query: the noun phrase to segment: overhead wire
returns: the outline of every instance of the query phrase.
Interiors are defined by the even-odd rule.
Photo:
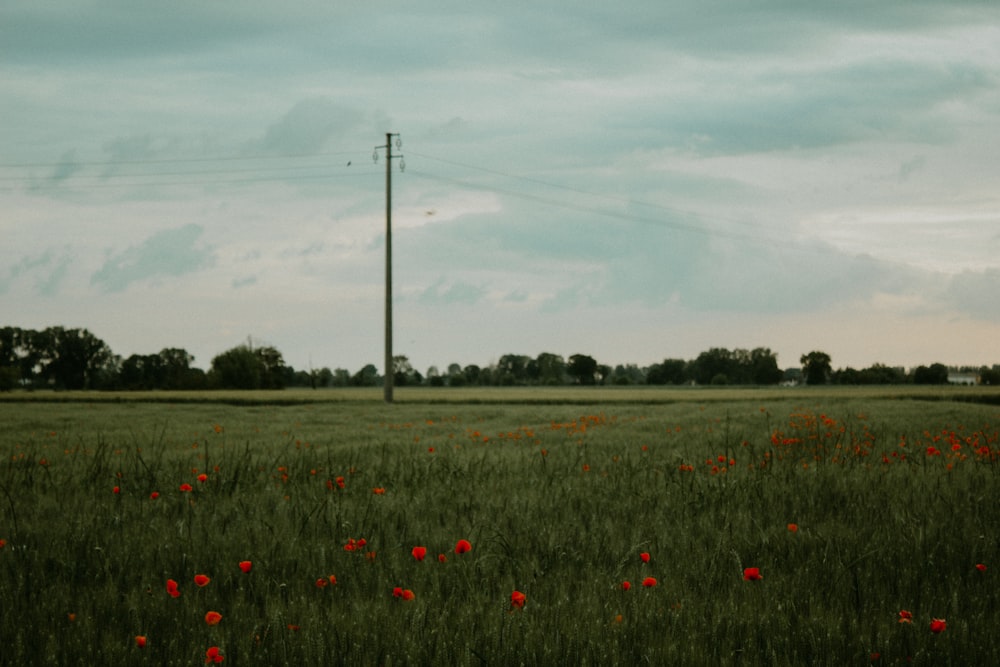
[[[609,202],[667,213],[670,218],[602,207],[524,191],[494,183],[478,183],[468,178],[458,178],[414,167],[411,160],[407,173],[426,180],[446,183],[454,187],[491,192],[539,204],[626,221],[659,226],[696,234],[758,244],[789,243],[763,237],[761,228],[743,220],[716,215],[710,220],[700,213],[657,203],[605,193],[534,177],[467,163],[407,149],[404,154],[460,168],[467,172],[476,172],[541,187],[546,190],[567,192]],[[329,164],[302,164],[210,169],[186,169],[166,171],[108,172],[87,175],[88,182],[78,182],[82,175],[75,172],[62,179],[32,175],[0,176],[2,182],[22,185],[0,186],[0,191],[12,191],[25,187],[29,190],[43,192],[49,189],[84,190],[118,188],[146,188],[208,185],[236,185],[267,182],[296,182],[336,180],[369,174],[382,169],[360,159],[355,167],[351,161],[339,168]],[[359,155],[358,150],[317,153],[241,155],[207,157],[80,161],[1,163],[0,169],[116,168],[123,167],[241,162],[248,164],[281,160],[314,160]],[[271,174],[253,177],[177,180],[172,179],[205,175],[248,174],[252,173]],[[754,233],[743,233],[720,226],[719,222],[732,225],[753,227]],[[289,174],[310,169],[323,169],[331,171],[311,174]]]

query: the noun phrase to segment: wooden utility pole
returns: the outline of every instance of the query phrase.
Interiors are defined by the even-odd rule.
[[[394,366],[392,340],[393,336],[392,309],[392,243],[391,228],[392,158],[400,157],[400,170],[405,169],[405,163],[402,159],[402,155],[392,155],[392,140],[395,136],[397,149],[401,148],[401,140],[398,134],[386,133],[386,144],[375,148],[373,159],[377,162],[379,149],[384,148],[386,152],[386,232],[385,239],[386,249],[385,272],[385,316],[384,401],[388,403],[393,403],[394,377]]]

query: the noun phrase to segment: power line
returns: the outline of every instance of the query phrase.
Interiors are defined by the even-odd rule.
[[[240,155],[208,157],[173,158],[122,160],[84,161],[80,162],[63,160],[58,162],[12,163],[0,163],[0,168],[57,168],[67,166],[94,167],[101,166],[134,165],[150,165],[155,164],[244,161],[334,157],[338,156],[357,155],[357,152],[339,151],[340,152],[322,153],[277,154]]]

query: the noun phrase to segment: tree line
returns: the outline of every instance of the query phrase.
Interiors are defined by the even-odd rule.
[[[86,329],[57,326],[39,330],[0,326],[0,389],[121,390],[279,389],[287,387],[317,387],[380,386],[384,379],[375,365],[367,364],[353,374],[344,368],[297,370],[286,364],[280,351],[269,345],[255,345],[251,339],[213,357],[208,371],[193,366],[195,358],[182,348],[167,348],[153,354],[134,354],[126,358],[116,355],[106,343]],[[776,354],[764,346],[752,350],[712,348],[689,360],[669,358],[642,368],[634,364],[608,366],[583,353],[565,357],[548,351],[535,356],[508,353],[486,366],[450,364],[443,372],[433,365],[423,374],[413,368],[406,356],[394,356],[393,370],[395,386],[452,386],[681,385],[872,384],[947,384],[953,371],[962,371],[982,384],[1000,384],[1000,366],[952,369],[938,363],[907,370],[876,364],[866,369],[833,369],[830,356],[818,350],[801,355],[799,367],[780,369]]]

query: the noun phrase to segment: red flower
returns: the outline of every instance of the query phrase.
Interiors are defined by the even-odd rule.
[[[206,652],[206,657],[205,664],[214,663],[220,663],[224,661],[224,656],[220,653],[220,649],[216,646],[214,646],[209,648]]]
[[[412,601],[415,599],[415,595],[413,591],[409,589],[404,589],[401,596],[404,601]]]
[[[642,584],[644,587],[651,588],[656,586],[658,582],[654,577],[647,577],[643,580]]]
[[[135,643],[138,648],[142,648],[146,647],[147,643],[147,637],[143,635],[136,635],[135,638]]]
[[[248,560],[244,560],[239,563],[239,567],[242,572],[247,573],[251,572],[252,568],[252,562]]]
[[[184,483],[180,485],[179,490],[183,492],[189,492],[193,490],[193,488],[190,484],[186,483]]]
[[[631,587],[631,585],[629,581],[626,581],[622,582],[621,587],[623,591],[629,591]]]
[[[205,615],[205,622],[210,626],[214,626],[218,624],[222,619],[222,615],[218,612],[214,611],[208,611]]]
[[[317,588],[325,588],[330,582],[328,578],[323,577],[316,579],[315,584]]]
[[[471,543],[464,539],[460,539],[456,544],[454,550],[456,554],[464,554],[472,549]]]
[[[976,570],[982,573],[985,573],[987,569],[986,565],[982,563],[977,563],[975,566]],[[1,544],[0,544],[1,547],[3,545]]]
[[[202,574],[198,574],[194,576],[194,582],[198,587],[203,587],[209,584],[211,580],[207,575]]]
[[[798,528],[797,524],[793,523],[788,523],[787,526],[788,531],[794,533],[798,531]]]
[[[372,490],[375,495],[384,495],[385,493],[385,488],[383,487],[374,487]]]
[[[336,485],[341,489],[344,489],[346,484],[345,483],[345,478],[342,476],[338,476],[335,480]]]
[[[420,546],[416,546],[412,549],[411,553],[414,559],[418,561],[423,561],[426,555],[427,547]]]
[[[172,597],[176,598],[180,596],[180,594],[178,582],[172,579],[168,579],[166,583],[166,590]]]
[[[149,497],[153,500],[158,499],[159,495],[160,495],[158,491],[155,491],[151,492]]]
[[[4,539],[0,538],[0,549],[4,548],[5,544],[6,546],[6,542]]]
[[[400,587],[395,587],[392,592],[393,597],[397,598],[401,598],[403,593],[403,589]]]
[[[904,609],[899,612],[899,623],[912,623],[912,613],[909,611]]]
[[[942,632],[946,629],[946,621],[943,619],[936,618],[931,621],[930,626],[930,631],[933,633],[938,634]]]
[[[208,478],[207,474],[203,473],[197,476],[197,480],[202,483],[207,482]]]
[[[443,553],[442,553],[438,555],[438,559],[440,563],[445,563],[447,560],[447,556]]]
[[[744,568],[743,579],[749,581],[758,581],[762,579],[759,568],[755,567]]]
[[[526,602],[526,598],[525,594],[519,591],[514,590],[511,595],[511,603],[512,607],[522,609]]]
[[[118,486],[114,486],[112,490],[112,493],[115,495],[119,495],[120,493],[120,487]]]
[[[649,563],[650,561],[650,554],[647,552],[644,552],[640,553],[640,559],[641,559],[643,563]]]

